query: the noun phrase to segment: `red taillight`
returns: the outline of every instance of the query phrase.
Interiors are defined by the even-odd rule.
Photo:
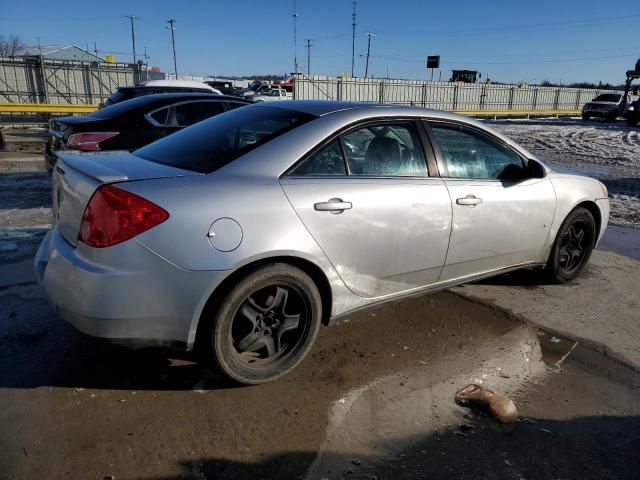
[[[118,132],[86,132],[84,133],[78,133],[70,135],[66,143],[67,148],[89,151],[101,150],[99,144],[104,141],[114,137],[120,133]]]
[[[101,187],[94,193],[85,210],[82,220],[79,233],[79,240],[90,246],[98,248],[111,246],[125,241],[164,222],[170,216],[165,210],[143,198],[137,195],[111,185]]]

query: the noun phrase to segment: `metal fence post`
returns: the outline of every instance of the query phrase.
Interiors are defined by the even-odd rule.
[[[576,92],[575,110],[577,110],[580,108],[580,104],[581,90],[577,89]]]
[[[384,103],[384,80],[380,82],[379,89],[379,103]]]
[[[537,100],[539,88],[535,88],[534,91],[533,100],[532,109],[534,112],[537,108]]]
[[[342,86],[343,82],[342,81],[342,77],[337,77],[337,100],[340,101],[342,100]]]
[[[556,91],[556,93],[554,103],[554,110],[558,110],[559,108],[559,101],[560,93],[561,89],[559,87]]]
[[[457,109],[457,105],[458,89],[458,85],[456,85],[454,86],[453,103],[453,108],[451,109],[455,110]]]
[[[508,106],[508,110],[512,110],[513,108],[513,102],[515,86],[510,88]]]
[[[427,87],[426,82],[423,82],[422,87],[422,107],[425,108],[426,106],[426,97]]]
[[[47,83],[46,72],[43,57],[41,54],[39,57],[40,69],[40,71],[43,89],[45,103],[49,103],[49,99]],[[38,102],[40,99],[40,95],[38,95]]]

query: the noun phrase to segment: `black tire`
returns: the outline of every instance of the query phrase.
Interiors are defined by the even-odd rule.
[[[627,119],[627,124],[630,126],[636,126],[638,122],[638,117],[634,116],[629,116]]]
[[[618,115],[618,113],[616,112],[612,112],[605,117],[605,121],[609,122],[613,122],[617,119]]]
[[[586,208],[578,207],[567,216],[559,229],[544,271],[547,280],[557,283],[565,283],[577,277],[582,271],[588,262],[595,244],[596,236],[596,226],[593,216]]]
[[[587,121],[591,118],[590,117],[588,114],[584,113],[582,113],[582,119],[586,121]]]
[[[317,286],[305,272],[288,264],[277,263],[254,270],[230,290],[214,314],[202,332],[204,336],[201,343],[205,358],[219,368],[224,375],[241,384],[250,385],[268,382],[280,378],[295,368],[309,352],[318,333],[322,316],[322,301]]]

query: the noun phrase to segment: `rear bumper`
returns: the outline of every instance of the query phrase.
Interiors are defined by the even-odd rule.
[[[75,248],[70,245],[55,227],[43,239],[35,258],[35,266],[38,280],[43,287],[47,298],[62,317],[81,331],[92,336],[144,345],[179,345],[191,350],[195,340],[195,335],[200,314],[211,293],[231,271],[187,271],[174,266],[133,239],[117,246],[104,249],[93,249],[82,244]]]

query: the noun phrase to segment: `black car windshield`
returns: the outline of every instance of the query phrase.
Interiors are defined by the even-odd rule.
[[[218,169],[259,146],[288,131],[315,118],[315,116],[291,110],[258,106],[236,109],[211,118],[152,143],[133,152],[137,156],[154,162],[203,173],[209,173]]]
[[[617,103],[620,99],[622,95],[616,94],[602,94],[595,98],[594,101],[611,102]]]
[[[133,90],[129,88],[120,88],[115,92],[106,100],[106,105],[114,104],[131,98],[135,95]]]

